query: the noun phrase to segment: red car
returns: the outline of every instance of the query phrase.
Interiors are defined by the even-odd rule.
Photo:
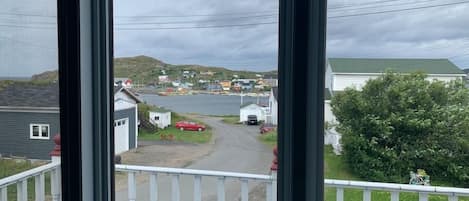
[[[264,124],[260,126],[260,133],[263,134],[271,131],[275,131],[276,130],[276,126],[269,124]]]
[[[198,124],[194,122],[182,121],[176,123],[175,127],[181,130],[182,131],[186,130],[199,131],[203,131],[207,128],[204,125]]]

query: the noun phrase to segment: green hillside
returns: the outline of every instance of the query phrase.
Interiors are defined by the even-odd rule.
[[[232,79],[233,75],[237,75],[241,78],[256,78],[256,74],[267,75],[276,74],[276,71],[264,72],[239,71],[235,71],[220,67],[212,67],[197,65],[176,65],[168,64],[154,58],[146,56],[138,56],[134,57],[115,58],[114,77],[128,77],[131,79],[140,83],[153,83],[157,81],[159,75],[163,75],[161,71],[164,70],[166,74],[173,80],[178,79],[182,79],[182,71],[191,71],[197,73],[196,77],[188,80],[189,81],[202,79],[219,80]],[[213,72],[214,76],[200,75],[200,72],[206,72],[209,71]]]
[[[210,67],[198,65],[175,65],[164,63],[163,61],[147,56],[137,56],[133,57],[128,57],[116,58],[114,61],[114,77],[126,77],[138,82],[146,84],[156,83],[159,75],[163,75],[161,70],[164,70],[171,80],[183,79],[182,74],[183,71],[190,71],[195,73],[196,77],[185,79],[188,81],[195,83],[200,79],[209,80],[229,80],[233,78],[233,75],[238,75],[239,78],[256,78],[256,74],[259,74],[267,78],[276,77],[277,71],[262,72],[240,71],[235,71],[220,67]],[[48,71],[43,73],[31,76],[33,81],[44,81],[48,82],[57,80],[58,76],[56,71]],[[214,72],[212,76],[199,74],[202,72],[209,72],[207,71]]]

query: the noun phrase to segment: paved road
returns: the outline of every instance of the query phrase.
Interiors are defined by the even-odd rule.
[[[222,122],[220,118],[202,116],[201,119],[213,128],[213,131],[216,142],[212,153],[194,162],[186,168],[195,169],[240,172],[256,174],[268,174],[270,165],[273,157],[271,149],[257,140],[258,130],[258,126],[229,125]],[[216,196],[217,188],[215,179],[203,178],[202,183],[203,200],[206,201],[216,200]],[[158,185],[159,200],[164,201],[171,200],[170,194],[171,190],[171,181],[169,177],[162,175],[158,177],[159,181]],[[193,182],[192,177],[183,176],[181,179],[181,201],[188,201],[193,200]],[[226,195],[227,201],[238,200],[240,193],[240,182],[232,180],[227,180],[225,184]],[[137,191],[137,200],[142,201],[148,200],[149,194],[148,182],[138,184]],[[116,192],[116,200],[126,200],[128,192],[124,191]],[[254,184],[249,185],[252,188]]]

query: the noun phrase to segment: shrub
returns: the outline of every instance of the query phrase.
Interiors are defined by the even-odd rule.
[[[335,94],[331,101],[332,110],[339,122],[338,129],[343,135],[342,140],[344,151],[344,156],[348,164],[355,173],[368,180],[405,183],[409,181],[409,172],[416,169],[425,169],[436,180],[445,181],[458,186],[469,187],[469,91],[461,80],[448,83],[437,81],[428,81],[426,74],[418,73],[404,75],[388,72],[376,79],[368,81],[361,91],[349,88],[342,92]]]

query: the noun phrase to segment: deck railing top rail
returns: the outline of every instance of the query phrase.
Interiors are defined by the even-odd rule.
[[[450,195],[465,196],[469,196],[469,189],[463,188],[446,187],[432,186],[412,185],[406,184],[386,183],[376,182],[354,181],[340,180],[329,179],[325,179],[325,184],[326,186],[342,188],[353,188],[371,190],[397,191],[402,192],[411,192],[424,193],[435,194]]]
[[[9,185],[17,183],[19,181],[33,177],[50,171],[60,166],[60,162],[51,162],[51,163],[41,166],[22,172],[2,179],[0,179],[0,188],[5,187]]]
[[[147,166],[125,165],[116,165],[116,171],[135,172],[165,173],[170,174],[187,175],[200,176],[219,177],[232,178],[245,179],[265,181],[272,181],[273,177],[269,175],[264,175],[250,174],[230,172],[215,171],[201,170],[188,169],[176,168],[152,167]]]

